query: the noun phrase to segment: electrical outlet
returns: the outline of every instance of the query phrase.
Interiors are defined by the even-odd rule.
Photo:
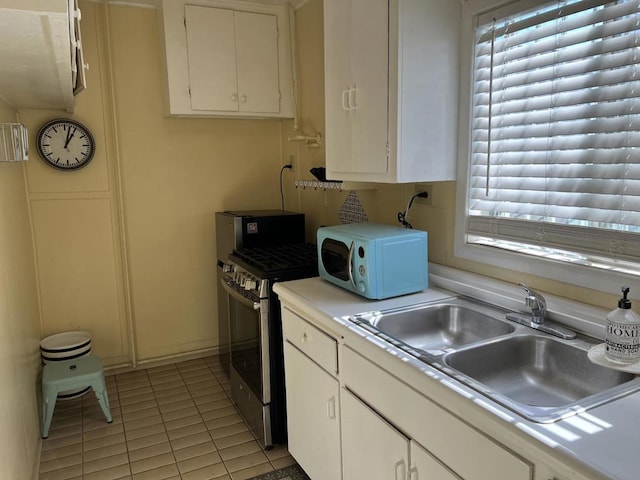
[[[414,193],[427,192],[429,197],[425,198],[417,197],[414,199],[414,203],[418,204],[427,205],[433,205],[433,185],[429,184],[416,184],[414,188],[415,188]]]
[[[291,170],[295,169],[294,168],[295,162],[295,156],[292,154],[290,154],[288,160],[288,162],[291,166]]]

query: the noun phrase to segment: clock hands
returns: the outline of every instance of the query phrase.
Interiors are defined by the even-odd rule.
[[[71,129],[72,127],[70,126],[68,132],[67,130],[67,135],[64,146],[63,148],[65,148],[68,152],[68,145],[74,136],[76,129],[74,128],[72,133]]]

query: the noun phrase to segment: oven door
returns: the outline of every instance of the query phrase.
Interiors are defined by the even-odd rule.
[[[228,294],[230,351],[231,355],[231,365],[261,402],[266,405],[271,402],[269,352],[269,335],[268,322],[269,310],[268,299],[262,299],[252,296],[244,291],[238,291],[230,281],[222,279],[222,285]]]

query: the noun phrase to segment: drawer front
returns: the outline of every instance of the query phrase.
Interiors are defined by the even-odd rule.
[[[337,343],[334,339],[296,314],[285,308],[282,311],[283,332],[286,339],[328,372],[334,375],[338,373],[337,356]]]
[[[389,421],[411,438],[415,440],[455,473],[466,480],[492,480],[503,478],[511,480],[529,480],[533,477],[531,465],[434,403],[398,379],[347,347],[342,351],[341,378],[346,386],[368,403]]]

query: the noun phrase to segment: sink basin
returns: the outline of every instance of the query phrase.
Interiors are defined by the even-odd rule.
[[[447,354],[442,359],[444,364],[462,375],[459,379],[529,419],[540,422],[554,421],[577,409],[589,408],[606,402],[640,388],[638,380],[635,375],[601,367],[590,362],[587,356],[587,350],[570,343],[565,343],[554,338],[535,335],[516,335]]]
[[[526,418],[538,423],[551,423],[640,390],[640,376],[601,367],[590,362],[587,353],[593,341],[583,336],[574,340],[563,340],[534,331],[527,327],[505,320],[506,310],[464,297],[455,297],[433,303],[359,314],[348,319],[398,348],[439,370],[474,390]]]
[[[358,320],[366,322],[379,331],[414,348],[426,351],[453,349],[459,348],[465,345],[511,333],[516,329],[513,325],[483,313],[483,307],[466,300],[458,298],[445,303],[441,303],[430,305],[422,305],[383,312],[373,312],[356,316]]]

